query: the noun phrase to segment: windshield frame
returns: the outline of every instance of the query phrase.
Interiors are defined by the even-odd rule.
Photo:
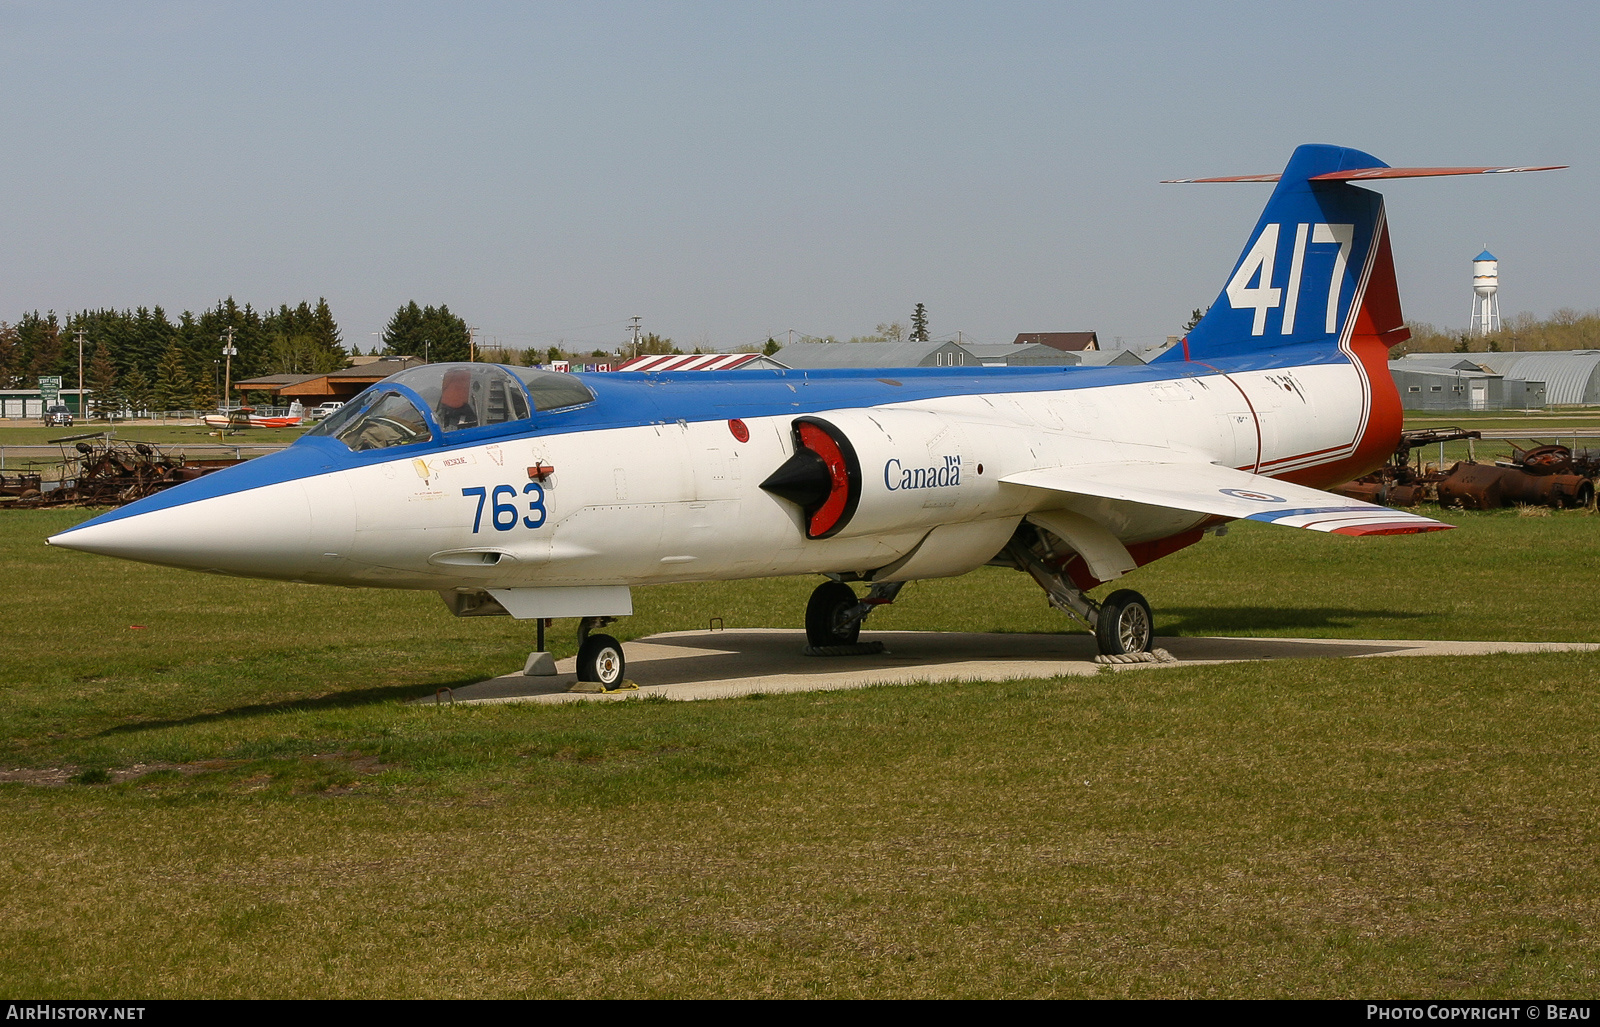
[[[419,439],[377,449],[349,450],[353,455],[364,456],[423,447],[447,449],[515,434],[534,434],[551,425],[550,418],[588,407],[598,399],[595,390],[575,375],[535,368],[484,362],[442,362],[409,367],[371,385],[344,401],[345,405],[304,433],[301,438],[324,438],[349,448],[337,433],[380,401],[382,394],[390,392],[402,395],[421,412],[431,434],[429,439]],[[520,401],[528,412],[525,416],[446,431],[439,423],[433,404],[416,389],[406,383],[405,378],[424,368],[431,369],[429,374],[448,374],[453,364],[466,368],[495,368],[520,389]],[[580,393],[586,398],[543,409],[538,406],[538,398],[524,374],[536,376],[561,375],[561,383],[575,400]]]

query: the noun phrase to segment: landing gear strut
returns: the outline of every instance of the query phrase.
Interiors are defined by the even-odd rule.
[[[892,602],[905,582],[874,583],[866,596],[858,599],[852,589],[844,582],[831,580],[818,585],[808,601],[805,620],[808,649],[819,650],[857,646],[862,622],[872,609]]]
[[[1114,591],[1102,604],[1091,600],[1063,574],[1042,559],[1018,533],[1004,551],[1021,569],[1025,569],[1045,591],[1053,606],[1088,626],[1095,636],[1097,647],[1102,655],[1117,656],[1150,651],[1154,637],[1152,613],[1149,604],[1139,592],[1126,589]]]

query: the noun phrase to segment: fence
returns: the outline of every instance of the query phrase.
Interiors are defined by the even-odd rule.
[[[38,473],[59,468],[65,460],[76,455],[69,444],[45,445],[12,445],[0,444],[0,472],[23,472]],[[197,443],[161,444],[157,447],[165,454],[175,457],[181,456],[188,460],[225,459],[244,459],[284,449],[289,443]]]

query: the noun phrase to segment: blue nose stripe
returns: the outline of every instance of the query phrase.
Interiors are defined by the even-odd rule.
[[[201,477],[105,513],[61,533],[59,537],[89,527],[221,496],[294,480],[311,478],[344,469],[352,464],[350,451],[336,440],[307,436],[289,447]]]

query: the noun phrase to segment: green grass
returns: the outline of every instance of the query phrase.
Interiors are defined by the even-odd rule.
[[[0,560],[7,586],[0,673],[0,991],[64,997],[644,997],[1589,996],[1600,982],[1596,738],[1600,736],[1600,658],[1591,654],[1302,661],[1138,671],[1059,680],[912,686],[695,703],[635,702],[542,706],[404,706],[400,700],[513,669],[530,646],[531,627],[504,619],[452,619],[434,595],[318,588],[186,574],[48,549],[39,540],[85,514],[40,510],[0,518]],[[1595,641],[1596,518],[1582,512],[1526,517],[1448,512],[1458,531],[1403,538],[1347,539],[1246,524],[1140,571],[1127,583],[1149,595],[1163,633]],[[867,628],[1041,631],[1068,627],[1022,574],[989,571],[910,587]],[[637,615],[614,626],[622,638],[705,624],[798,626],[810,579],[636,589]],[[570,655],[570,624],[552,642]]]

